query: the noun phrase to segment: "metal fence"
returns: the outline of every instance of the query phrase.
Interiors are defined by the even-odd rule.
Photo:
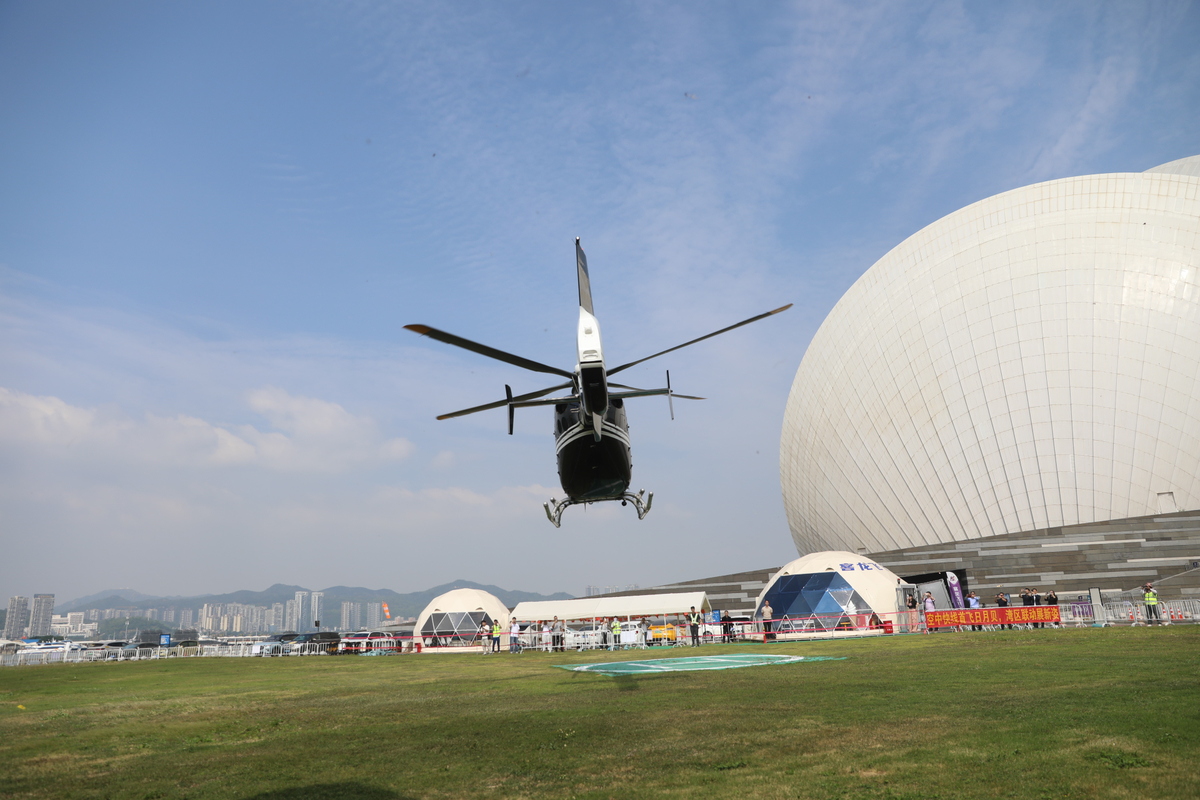
[[[1074,602],[1059,604],[1060,622],[981,625],[957,624],[929,628],[921,611],[857,614],[848,613],[719,623],[707,622],[699,626],[696,639],[702,644],[786,641],[941,632],[1102,626],[1194,624],[1200,621],[1200,599],[1161,600],[1158,605],[1159,620],[1149,617],[1144,603],[1123,600],[1105,603],[1097,614],[1091,603]],[[449,636],[377,636],[370,638],[343,638],[334,650],[327,642],[302,643],[252,642],[185,647],[91,648],[42,646],[0,654],[0,667],[67,663],[116,662],[205,657],[278,657],[316,655],[389,655],[407,653],[468,652],[491,653],[492,641],[477,634]],[[508,628],[501,634],[499,652],[652,649],[689,646],[693,639],[689,624],[668,618],[622,620],[616,632],[609,621],[572,622],[559,634],[536,623],[521,629],[515,648]]]

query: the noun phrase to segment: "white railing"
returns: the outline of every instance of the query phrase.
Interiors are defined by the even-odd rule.
[[[885,614],[847,614],[796,618],[780,617],[769,622],[740,620],[723,624],[707,622],[700,626],[700,643],[792,641],[928,632],[922,612],[904,611]],[[24,666],[52,664],[157,660],[178,658],[313,655],[329,653],[329,643],[247,643],[211,644],[189,647],[108,648],[46,647],[0,654],[0,666]],[[540,651],[659,648],[691,644],[690,626],[671,620],[650,620],[650,636],[643,626],[626,622],[618,635],[600,622],[569,625],[559,639],[553,631],[544,635],[539,626],[528,626],[517,638],[521,650]],[[394,636],[370,639],[341,639],[338,654],[381,655],[423,652],[482,652],[491,650],[491,642],[474,635],[439,637],[435,646],[431,636]],[[1123,600],[1104,604],[1101,625],[1147,625],[1145,604]],[[1195,624],[1200,621],[1200,599],[1162,600],[1158,605],[1161,624]],[[1041,623],[1042,627],[1083,627],[1098,624],[1091,603],[1070,602],[1059,605],[1060,623]],[[977,626],[965,625],[939,626],[938,631],[1029,629],[1032,623]],[[510,632],[506,629],[501,636],[500,653],[510,653]]]

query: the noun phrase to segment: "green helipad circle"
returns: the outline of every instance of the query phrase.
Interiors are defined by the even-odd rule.
[[[675,672],[709,670],[719,670],[775,664],[837,660],[845,659],[816,656],[800,656],[757,654],[732,654],[722,655],[683,657],[600,663],[583,665],[555,665],[567,670],[602,674],[610,676],[656,674]]]

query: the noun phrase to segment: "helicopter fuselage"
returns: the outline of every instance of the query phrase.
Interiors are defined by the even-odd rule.
[[[603,415],[599,439],[595,434],[593,420],[587,417],[582,404],[577,400],[555,404],[554,410],[554,431],[556,442],[558,472],[561,486],[571,500],[584,503],[597,501],[621,499],[630,486],[632,465],[630,442],[624,402],[619,398],[609,398]]]

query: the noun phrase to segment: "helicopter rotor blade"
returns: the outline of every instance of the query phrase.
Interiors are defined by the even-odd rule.
[[[667,391],[667,395],[671,420],[674,421],[673,404],[671,386],[669,369],[666,373]]]
[[[629,392],[623,392],[609,395],[610,397],[627,398],[645,396],[654,396],[667,393],[667,389],[647,390],[636,387],[615,383],[609,383],[608,386],[623,389],[629,390]],[[677,398],[693,400],[703,400],[708,399],[703,397],[684,395],[671,391],[671,396]]]
[[[447,344],[455,346],[516,366],[532,371],[551,374],[569,378],[573,378],[573,373],[484,345],[425,325],[417,324],[404,325],[404,328]]]
[[[509,395],[505,399],[437,416],[438,420],[453,418],[508,405],[512,403],[517,403],[542,397],[547,394],[561,389],[573,387],[573,383],[565,383],[525,394],[513,396]]]
[[[793,304],[789,304],[783,307],[755,316],[709,334],[700,337],[640,359],[627,363],[606,371],[610,376],[649,360],[713,337],[776,314],[791,308]],[[681,398],[681,395],[674,395]]]

